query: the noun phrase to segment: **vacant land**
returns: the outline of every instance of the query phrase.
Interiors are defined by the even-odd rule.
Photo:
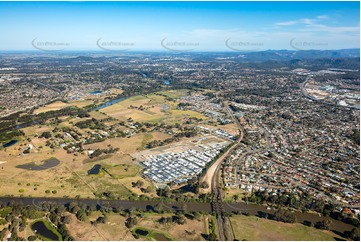
[[[319,230],[315,228],[306,226],[301,224],[292,224],[274,221],[266,219],[262,219],[257,217],[251,216],[243,216],[239,215],[230,217],[236,240],[266,241],[270,241],[274,240],[279,241],[292,240],[315,241],[326,241],[342,239],[341,237],[329,231]]]
[[[123,121],[131,117],[135,121],[157,123],[155,122],[176,123],[182,123],[183,118],[191,118],[206,119],[206,117],[199,113],[192,111],[176,110],[178,103],[171,99],[186,95],[186,92],[181,90],[179,91],[170,91],[159,93],[144,95],[135,96],[113,105],[100,110],[110,116],[118,119]],[[173,98],[167,97],[169,96]]]
[[[34,111],[35,114],[37,114],[50,111],[54,111],[59,110],[66,107],[71,106],[70,104],[62,102],[63,101],[57,101],[39,108]]]
[[[37,114],[50,111],[54,111],[62,109],[66,107],[73,106],[79,107],[80,108],[84,107],[93,103],[93,100],[89,99],[90,100],[81,100],[68,102],[66,103],[61,101],[57,101],[44,106],[39,108],[34,111],[35,114]]]
[[[114,241],[118,241],[123,239],[127,231],[125,225],[125,218],[117,214],[107,214],[107,223],[103,224],[92,225],[90,221],[96,220],[101,214],[97,212],[93,212],[92,216],[91,216],[85,221],[78,221],[75,215],[71,214],[71,221],[69,225],[67,225],[71,234],[76,240],[87,241],[103,241],[107,240]]]
[[[206,222],[207,216],[201,216],[200,220],[194,219],[190,219],[186,218],[186,224],[181,225],[174,223],[168,223],[162,224],[157,221],[162,217],[169,217],[173,214],[145,214],[143,218],[138,222],[135,228],[143,228],[154,233],[158,232],[173,240],[177,240],[186,241],[184,240],[193,241],[204,241],[202,234],[206,234],[208,229],[207,227],[208,223]],[[135,240],[132,234],[128,233],[124,240]],[[139,240],[150,240],[153,238],[141,237]]]
[[[120,152],[109,155],[104,155],[90,160],[86,154],[73,155],[60,148],[52,149],[45,145],[47,139],[34,137],[42,132],[52,130],[47,126],[35,126],[24,129],[27,136],[31,137],[31,142],[25,140],[21,140],[14,145],[0,151],[0,161],[2,161],[0,172],[0,195],[47,196],[59,197],[66,196],[73,197],[77,196],[84,197],[94,197],[94,193],[111,192],[116,196],[126,198],[130,193],[130,189],[139,194],[142,194],[139,188],[133,188],[131,183],[143,178],[139,174],[140,168],[132,159],[129,154],[136,152],[142,145],[144,134],[138,134],[130,138],[118,138],[107,140],[103,142],[84,146],[87,149],[107,148],[109,144],[116,148],[120,148]],[[61,163],[48,169],[39,170],[35,170],[16,168],[28,164],[41,165],[41,162],[52,157],[56,157]],[[93,165],[98,163],[104,165],[109,169],[111,175],[105,174],[102,176],[90,176],[86,173]],[[34,147],[27,155],[22,154],[22,150],[30,144]],[[159,139],[159,135],[155,134],[154,137]],[[150,184],[145,183],[144,189]]]
[[[178,90],[173,90],[157,92],[156,94],[160,94],[170,98],[174,98],[175,99],[180,98],[186,96],[189,91],[190,90],[184,89],[180,89]]]
[[[140,167],[127,165],[128,164],[119,164],[121,165],[109,166],[104,166],[103,168],[111,177],[120,179],[123,178],[128,177],[132,177],[136,176],[139,172],[140,171]]]

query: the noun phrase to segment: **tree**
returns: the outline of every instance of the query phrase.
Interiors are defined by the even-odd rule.
[[[205,181],[203,181],[200,186],[201,188],[205,188],[205,189],[209,188],[209,184]]]
[[[327,219],[317,222],[315,225],[316,228],[325,230],[329,230],[331,225],[332,225],[332,221],[328,218]]]
[[[137,221],[136,217],[131,216],[131,217],[128,218],[125,223],[126,227],[130,229],[131,228],[135,226],[137,222]]]
[[[184,215],[175,215],[177,216],[173,216],[173,221],[181,225],[182,225],[186,223],[186,219]]]
[[[143,191],[146,193],[150,193],[152,191],[152,187],[150,186],[149,186]]]
[[[81,210],[79,210],[76,214],[77,219],[80,221],[84,221],[86,219],[86,215],[85,211]]]
[[[40,137],[40,138],[44,137],[44,138],[48,139],[52,137],[51,133],[46,131],[47,132],[43,132]]]
[[[349,238],[355,241],[360,241],[360,230],[358,228],[354,228],[350,231],[345,231],[344,234],[346,238]]]
[[[63,217],[63,223],[68,224],[69,224],[71,220],[71,216],[68,215],[68,216]]]

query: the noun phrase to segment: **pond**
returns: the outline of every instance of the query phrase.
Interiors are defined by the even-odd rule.
[[[21,165],[15,166],[18,168],[29,170],[44,170],[52,168],[58,165],[60,162],[59,160],[53,157],[47,160],[43,161],[42,161],[40,165],[35,164],[34,162],[28,163]]]
[[[3,148],[6,148],[11,146],[17,143],[19,141],[17,140],[11,140],[10,142],[3,144]]]
[[[97,164],[93,166],[88,172],[89,175],[95,175],[99,174],[101,166],[100,164]]]
[[[146,230],[138,229],[137,228],[134,232],[139,235],[144,236],[146,236],[150,233]]]
[[[35,222],[31,227],[32,230],[36,233],[44,237],[50,239],[48,240],[59,241],[61,240],[60,235],[56,234],[53,230],[46,228],[48,227],[44,224],[48,222],[42,221],[37,221],[39,222]],[[50,226],[50,224],[47,225]]]
[[[95,94],[99,94],[103,93],[103,91],[97,90],[95,91],[91,91],[90,94],[94,95]]]

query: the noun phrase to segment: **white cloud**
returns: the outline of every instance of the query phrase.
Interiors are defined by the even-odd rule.
[[[293,26],[296,25],[300,27],[288,31],[297,32],[323,32],[334,33],[343,34],[341,33],[348,34],[359,34],[360,29],[359,26],[331,26],[324,24],[320,24],[324,20],[329,20],[329,17],[326,15],[320,15],[315,18],[306,18],[282,22],[275,23],[273,29],[279,29],[283,27]]]
[[[310,25],[314,24],[314,20],[306,18],[301,20],[298,22],[303,23],[309,25]]]
[[[288,21],[286,22],[279,22],[274,25],[278,26],[290,26],[300,23],[297,21]]]
[[[328,15],[320,15],[316,17],[318,18],[316,19],[329,19]]]

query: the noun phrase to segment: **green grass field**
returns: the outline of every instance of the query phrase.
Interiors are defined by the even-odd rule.
[[[254,216],[246,216],[239,215],[230,217],[235,236],[235,239],[239,240],[262,241],[276,240],[279,241],[291,240],[296,241],[294,240],[311,241],[333,241],[337,239],[342,239],[341,237],[329,231],[319,230],[315,228],[306,226],[298,223],[292,224],[274,221],[266,219],[262,219]]]
[[[128,177],[132,177],[136,176],[139,172],[140,171],[140,167],[128,165],[126,164],[122,164],[114,166],[108,166],[106,164],[103,168],[106,172],[114,178],[120,179]]]
[[[178,90],[173,90],[158,92],[157,93],[164,95],[168,97],[176,99],[187,95],[187,92],[190,90],[184,89],[180,89]]]

